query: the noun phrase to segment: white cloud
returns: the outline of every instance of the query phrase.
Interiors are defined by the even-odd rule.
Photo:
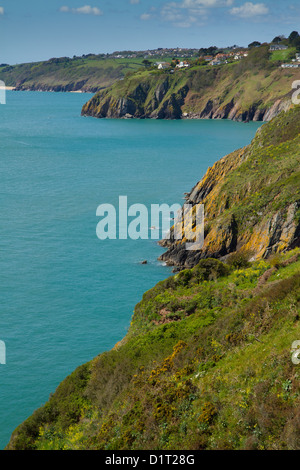
[[[85,14],[90,14],[98,16],[103,15],[103,13],[100,9],[96,7],[92,7],[88,5],[84,5],[86,6],[80,7],[76,9],[75,10],[76,13]]]
[[[181,4],[183,8],[197,8],[201,7],[210,8],[224,6],[232,6],[234,2],[234,0],[184,0]]]
[[[139,4],[140,2],[140,0],[130,0],[130,4],[134,5],[135,4]]]
[[[145,13],[141,15],[140,18],[140,19],[145,21],[151,19],[152,15],[148,13]]]
[[[230,13],[233,15],[238,16],[242,18],[246,18],[258,16],[265,15],[269,13],[269,9],[265,4],[261,3],[257,4],[253,4],[252,2],[246,2],[245,4],[239,7],[235,7],[230,10]]]
[[[0,15],[4,15],[4,7],[0,7]]]
[[[196,23],[203,22],[203,20],[206,20],[210,9],[223,7],[228,7],[233,6],[234,0],[182,0],[178,2],[173,1],[165,4],[161,10],[161,16],[163,20],[171,22],[176,26],[182,27],[186,28],[191,26]]]
[[[103,12],[97,7],[93,7],[89,5],[84,5],[84,6],[76,8],[71,8],[67,6],[62,6],[60,9],[61,12],[70,12],[80,14],[90,15],[99,16],[103,15]]]

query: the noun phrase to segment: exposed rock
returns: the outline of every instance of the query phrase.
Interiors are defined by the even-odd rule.
[[[260,129],[251,145],[233,153],[223,158],[208,169],[205,175],[186,196],[186,202],[192,206],[203,203],[205,207],[205,240],[202,249],[197,251],[188,251],[185,246],[187,241],[192,241],[194,234],[185,230],[184,234],[185,238],[181,241],[175,240],[172,228],[170,240],[162,240],[159,244],[168,250],[159,259],[163,261],[168,265],[183,268],[188,268],[194,266],[202,259],[211,257],[216,258],[223,258],[233,252],[241,250],[248,254],[251,259],[267,258],[274,253],[279,253],[300,246],[300,197],[293,185],[299,173],[299,158],[296,150],[287,157],[281,147],[281,142],[286,142],[286,134],[282,131],[288,123],[291,133],[289,137],[294,143],[300,132],[300,107],[282,114],[271,123],[262,127],[266,129]],[[257,167],[257,151],[266,153],[260,153],[261,169],[256,171],[257,175],[253,180],[252,168]],[[265,205],[256,210],[255,206],[250,205],[250,200],[259,201],[261,197],[265,200]],[[270,156],[270,151],[273,156],[277,152],[277,161],[281,172],[274,172],[275,160],[267,160]],[[241,172],[245,183],[233,188],[230,181],[239,180]],[[265,140],[267,135],[274,142],[271,151],[269,140]],[[289,163],[289,158],[294,158],[294,164]],[[272,126],[268,135],[268,126]],[[272,190],[274,197],[269,197]],[[278,125],[282,136],[277,129]]]

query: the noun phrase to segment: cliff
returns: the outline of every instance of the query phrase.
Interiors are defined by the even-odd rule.
[[[234,251],[223,262],[217,259],[189,259],[184,254],[180,264],[196,265],[163,281],[146,293],[136,307],[127,336],[112,349],[79,368],[63,381],[47,402],[14,431],[7,449],[62,450],[82,449],[115,450],[158,449],[162,450],[245,449],[273,450],[300,449],[300,388],[297,355],[292,346],[299,338],[300,324],[299,173],[300,107],[295,107],[261,128],[251,145],[220,160],[195,187],[188,197],[191,202],[205,202],[207,218],[205,247],[200,257],[218,257]],[[168,256],[169,261],[176,263],[178,259],[171,246]],[[248,262],[249,249],[256,261]]]
[[[287,110],[291,102],[292,84],[299,76],[299,69],[280,69],[280,64],[272,62],[269,56],[268,45],[251,51],[248,57],[237,63],[217,66],[195,66],[185,70],[165,71],[154,70],[146,71],[138,71],[119,81],[109,88],[99,92],[87,103],[83,106],[82,115],[100,118],[116,118],[191,119],[197,118],[206,119],[230,119],[238,121],[269,121],[283,110]]]
[[[12,66],[8,65],[0,65],[0,79],[4,81],[7,86],[12,86],[19,90],[67,92],[72,91],[95,92],[111,85],[125,76],[129,72],[136,70],[142,66],[141,59],[116,59],[90,54],[86,56],[70,58],[66,57],[57,58],[53,58],[47,61],[21,64]]]
[[[259,129],[256,136],[250,145],[223,158],[214,165],[186,197],[188,204],[205,204],[205,240],[202,250],[193,252],[185,249],[186,239],[192,239],[194,235],[186,233],[183,242],[175,240],[172,231],[170,240],[161,241],[161,245],[169,250],[160,257],[168,264],[183,268],[195,266],[203,258],[223,258],[236,251],[242,251],[252,259],[268,258],[270,255],[288,250],[300,245],[300,109],[298,105]]]

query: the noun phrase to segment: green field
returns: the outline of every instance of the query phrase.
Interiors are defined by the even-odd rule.
[[[282,62],[289,61],[295,57],[296,52],[296,48],[288,48],[288,49],[281,51],[273,51],[271,54],[270,60],[273,61],[284,61]]]
[[[66,58],[59,58],[51,59],[47,61],[9,66],[0,66],[0,79],[4,81],[7,86],[17,87],[23,89],[40,89],[45,90],[52,89],[55,91],[73,91],[80,90],[93,92],[111,85],[116,81],[125,77],[126,73],[133,72],[145,67],[142,62],[144,58],[126,59],[121,59],[105,58],[97,56],[87,56],[85,57],[76,57],[72,59]],[[164,57],[163,61],[168,61],[172,59]],[[161,59],[157,58],[152,60],[153,63]]]

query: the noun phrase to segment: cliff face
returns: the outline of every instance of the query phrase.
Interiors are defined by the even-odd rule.
[[[205,241],[202,250],[193,252],[186,251],[184,243],[174,240],[173,232],[170,240],[161,241],[161,245],[169,250],[160,257],[168,264],[182,268],[196,265],[201,259],[211,257],[222,258],[236,251],[245,251],[251,259],[267,258],[272,254],[284,251],[300,245],[300,193],[299,189],[300,173],[300,110],[299,105],[260,128],[252,144],[223,158],[213,166],[187,196],[187,203],[193,205],[202,203],[205,207]],[[185,238],[192,238],[193,234],[186,233]]]
[[[153,70],[136,72],[115,83],[112,87],[99,92],[87,103],[83,106],[82,115],[103,118],[140,118],[163,119],[229,119],[239,121],[268,121],[290,107],[292,92],[292,83],[299,77],[299,71],[295,69],[281,69],[278,64],[271,63],[268,58],[268,48],[251,52],[248,58],[236,64],[231,64],[214,67],[210,66],[204,67],[196,66],[186,70],[164,71]]]
[[[139,68],[139,64],[134,61],[127,61],[92,55],[87,56],[68,58],[69,57],[53,58],[47,61],[31,63],[19,64],[11,66],[0,65],[0,78],[9,86],[16,87],[17,90],[48,91],[62,92],[77,91],[89,92],[93,93],[111,85],[123,77],[129,71]]]
[[[288,110],[291,104],[291,99],[289,94],[276,99],[268,104],[264,105],[260,102],[243,106],[243,98],[236,97],[228,103],[223,102],[221,97],[214,100],[209,99],[204,104],[198,102],[195,110],[189,112],[189,98],[192,93],[187,84],[180,88],[174,90],[172,82],[166,76],[159,82],[156,88],[146,83],[139,84],[131,91],[123,96],[119,96],[110,92],[113,90],[103,90],[82,107],[82,115],[100,118],[111,118],[115,119],[124,118],[161,119],[228,119],[240,122],[257,121],[269,121],[275,117],[282,111]]]
[[[122,92],[116,94],[109,89],[99,93],[86,104],[82,110],[82,115],[86,115],[101,118],[129,118],[180,119],[182,115],[182,107],[188,91],[188,86],[179,86],[166,75],[158,81],[151,78],[150,81],[143,81],[140,83],[136,79],[131,90],[124,96]],[[117,88],[120,84],[118,82]]]
[[[88,80],[83,80],[81,81],[72,81],[68,83],[52,84],[48,84],[37,82],[31,84],[19,82],[15,88],[15,91],[33,91],[56,92],[74,92],[91,93],[95,93],[102,87],[92,86],[88,85]]]

